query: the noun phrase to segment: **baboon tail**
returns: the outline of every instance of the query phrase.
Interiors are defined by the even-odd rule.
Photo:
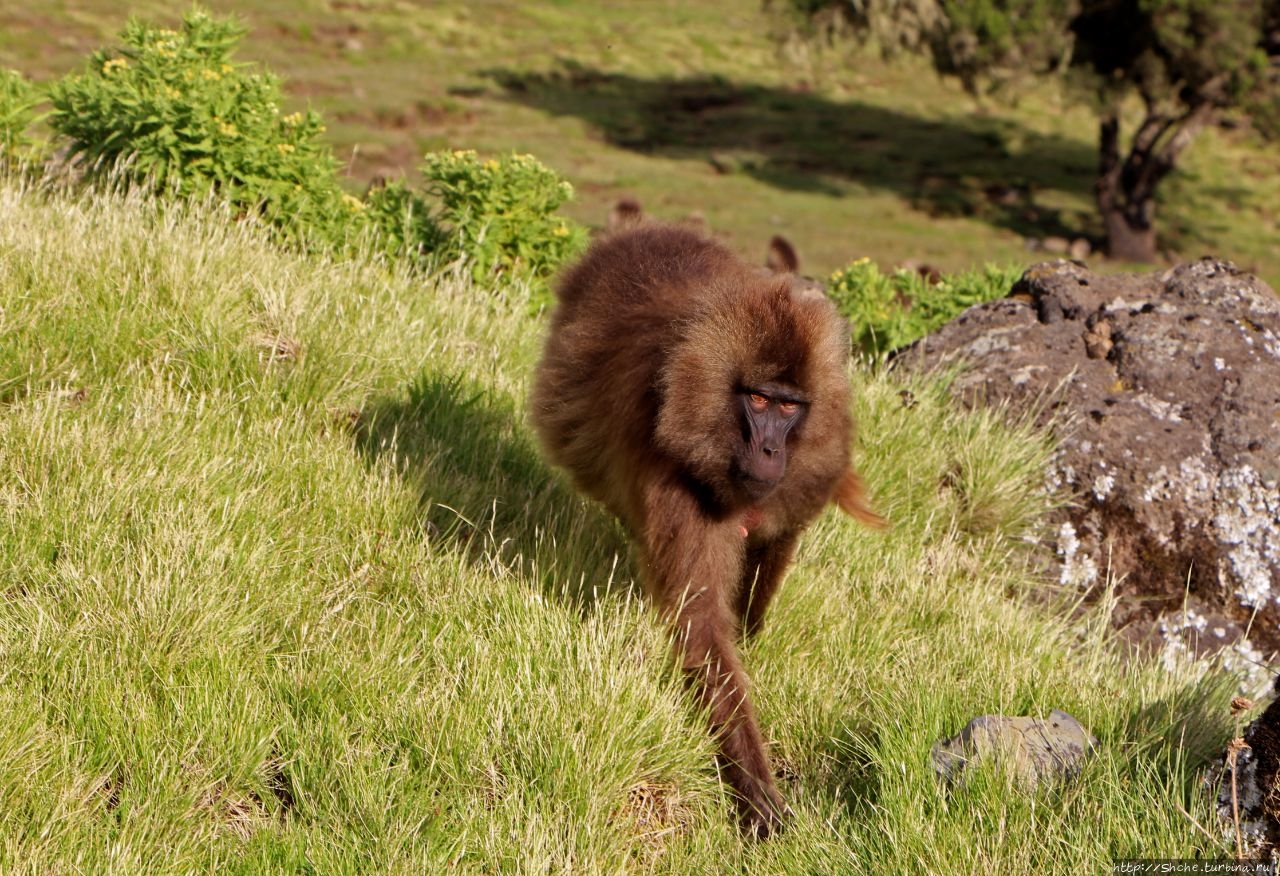
[[[861,476],[853,469],[849,467],[841,477],[832,500],[840,509],[861,523],[873,528],[882,529],[888,525],[887,520],[873,510],[867,500],[865,484]]]

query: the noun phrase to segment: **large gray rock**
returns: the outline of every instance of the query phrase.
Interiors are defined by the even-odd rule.
[[[1280,647],[1280,300],[1268,285],[1224,262],[1208,259],[1149,274],[1097,275],[1077,263],[1056,260],[1029,268],[1007,298],[971,308],[897,357],[908,368],[931,368],[961,359],[968,363],[953,390],[968,405],[1010,404],[1014,411],[1033,411],[1041,424],[1054,424],[1062,443],[1048,473],[1049,486],[1070,488],[1078,498],[1053,521],[1061,582],[1085,589],[1101,588],[1108,572],[1120,580],[1115,624],[1134,640],[1166,638],[1202,651],[1232,642],[1254,661]],[[1253,644],[1238,642],[1246,628]]]

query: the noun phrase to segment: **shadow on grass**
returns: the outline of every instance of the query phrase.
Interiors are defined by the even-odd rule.
[[[633,578],[626,542],[618,526],[600,509],[577,497],[542,461],[530,435],[519,426],[512,401],[462,377],[424,374],[396,395],[371,400],[361,413],[355,430],[357,448],[371,463],[389,456],[399,472],[417,491],[422,523],[430,535],[456,545],[470,561],[489,569],[499,565],[540,584],[544,592],[588,611],[600,592]]]
[[[721,172],[744,173],[780,188],[838,194],[837,179],[891,191],[930,216],[972,216],[1026,236],[1080,235],[1079,219],[1035,204],[1037,191],[1063,190],[1091,200],[1097,152],[1079,142],[1026,130],[1013,122],[987,117],[962,121],[935,121],[867,104],[836,102],[809,92],[738,84],[716,77],[647,79],[596,70],[564,61],[558,71],[534,74],[503,69],[485,71],[504,90],[506,99],[557,115],[578,117],[594,125],[611,144],[646,154],[710,161]]]
[[[1229,704],[1236,692],[1236,680],[1226,674],[1209,676],[1189,683],[1180,692],[1144,704],[1134,703],[1120,732],[1124,740],[1134,751],[1155,762],[1169,764],[1173,772],[1181,771],[1184,784],[1199,786],[1199,769],[1222,754],[1229,739],[1234,735]]]
[[[856,819],[868,818],[880,801],[882,770],[877,755],[880,742],[879,734],[870,723],[860,723],[853,726],[843,726],[814,743],[818,766],[814,767],[814,774],[812,791],[836,801],[849,817]]]

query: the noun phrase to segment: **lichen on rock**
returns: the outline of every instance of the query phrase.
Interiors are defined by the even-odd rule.
[[[1194,654],[1229,644],[1246,632],[1264,655],[1280,651],[1280,299],[1265,283],[1225,262],[1205,259],[1149,274],[1097,275],[1079,263],[1059,261],[1032,266],[1004,299],[969,308],[950,323],[894,356],[900,368],[927,369],[965,363],[951,389],[966,405],[998,405],[1056,430],[1060,445],[1045,476],[1049,489],[1065,489],[1073,498],[1053,518],[1047,539],[1060,564],[1055,579],[1089,593],[1115,582],[1115,624],[1129,640],[1159,647],[1172,626],[1161,620],[1190,610],[1226,632],[1220,639],[1182,625],[1179,633]]]

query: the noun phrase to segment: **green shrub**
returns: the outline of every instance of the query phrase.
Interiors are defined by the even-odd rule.
[[[0,166],[32,160],[37,157],[37,140],[31,136],[30,131],[38,116],[37,109],[43,98],[38,87],[14,70],[0,69]]]
[[[443,247],[443,233],[432,220],[427,203],[402,180],[392,180],[369,190],[364,199],[365,218],[376,234],[377,248],[395,258],[406,258],[420,265],[428,255]]]
[[[382,252],[419,261],[429,255],[441,261],[465,258],[476,280],[492,280],[496,274],[531,278],[545,300],[545,279],[585,242],[585,230],[554,212],[572,196],[572,187],[530,155],[481,160],[473,151],[430,153],[422,168],[427,187],[421,195],[399,181],[371,190],[363,200],[342,191],[332,151],[318,140],[324,129],[320,115],[310,111],[282,115],[279,79],[250,65],[234,63],[230,56],[247,30],[235,19],[219,19],[198,8],[186,15],[178,32],[131,19],[121,34],[122,47],[95,52],[86,71],[53,84],[51,127],[70,142],[70,152],[91,175],[116,174],[161,194],[228,201],[242,215],[261,215],[283,240],[312,249],[339,249],[366,241]]]
[[[70,140],[70,152],[92,173],[123,172],[133,181],[184,197],[214,196],[232,203],[246,214],[258,212],[289,241],[325,245],[344,240],[365,225],[362,201],[342,192],[332,151],[316,139],[325,130],[319,115],[308,111],[282,116],[280,80],[249,65],[233,63],[230,56],[247,29],[233,18],[218,19],[197,8],[184,17],[180,31],[158,28],[132,18],[121,33],[123,47],[95,52],[85,73],[65,77],[51,87],[52,113],[49,122],[56,133]]]
[[[474,279],[484,281],[496,274],[512,272],[529,277],[545,287],[545,280],[568,258],[580,250],[586,241],[585,229],[554,212],[574,195],[572,186],[532,156],[515,154],[500,158],[481,159],[473,150],[428,153],[421,169],[434,212],[433,219],[441,246],[440,254],[446,258],[462,256],[469,260]]]
[[[842,312],[853,323],[853,342],[867,354],[879,356],[910,343],[941,326],[969,306],[1004,296],[1020,275],[1020,269],[988,266],[983,269],[947,276],[933,286],[917,272],[901,270],[886,275],[869,259],[863,258],[833,273],[827,282],[827,291]]]

